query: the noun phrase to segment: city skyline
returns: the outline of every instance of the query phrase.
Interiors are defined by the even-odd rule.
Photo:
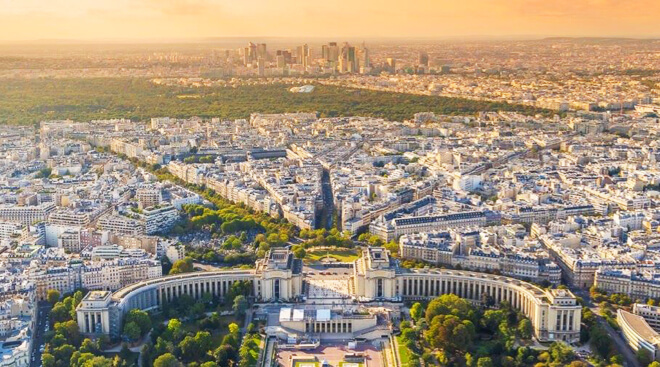
[[[635,0],[627,2],[625,6],[614,0],[588,0],[543,2],[536,0],[467,0],[462,2],[414,0],[402,8],[393,0],[377,2],[373,0],[351,3],[345,0],[329,3],[286,0],[277,1],[251,0],[238,3],[221,0],[170,0],[166,1],[144,0],[134,1],[120,0],[116,1],[58,0],[47,2],[39,0],[28,0],[18,3],[4,0],[0,18],[6,30],[0,37],[0,41],[63,40],[100,40],[181,39],[223,37],[254,37],[266,35],[278,37],[300,37],[301,33],[309,37],[422,38],[497,38],[510,37],[527,38],[551,36],[660,38],[653,15],[660,13],[660,3],[649,0]]]
[[[0,367],[411,367],[434,366],[489,367],[660,367],[660,26],[660,0],[333,0],[0,0],[0,207]]]

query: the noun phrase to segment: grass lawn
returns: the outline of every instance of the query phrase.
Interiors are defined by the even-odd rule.
[[[352,262],[358,258],[357,252],[352,249],[336,249],[334,250],[312,250],[308,252],[305,258],[305,261],[310,263],[319,261],[326,256],[326,255],[335,259],[340,262]]]
[[[318,362],[296,362],[294,366],[292,367],[320,367],[320,363]]]
[[[408,349],[404,346],[403,345],[402,337],[400,335],[396,336],[398,347],[399,345],[398,352],[402,367],[403,367],[407,366],[410,359],[410,357]]]

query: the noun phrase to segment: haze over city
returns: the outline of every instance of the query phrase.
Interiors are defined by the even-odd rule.
[[[585,36],[598,37],[660,37],[660,31],[657,25],[660,3],[654,0],[549,0],[414,0],[403,2],[398,0],[324,1],[289,0],[274,1],[268,0],[53,0],[1,0],[0,5],[1,41],[57,39],[78,40],[101,39],[105,40],[172,39],[249,36],[310,37],[401,37],[424,38],[491,37]]]

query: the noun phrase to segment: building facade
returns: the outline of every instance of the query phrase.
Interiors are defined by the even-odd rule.
[[[365,250],[361,258],[355,261],[352,276],[354,299],[359,302],[384,301],[394,302],[429,299],[445,294],[455,294],[476,303],[482,302],[484,297],[492,299],[494,305],[506,301],[530,318],[536,336],[543,341],[563,340],[569,342],[579,340],[581,308],[568,290],[545,290],[519,280],[502,276],[464,271],[434,270],[413,270],[400,268],[384,248],[370,248]],[[240,270],[201,272],[173,275],[136,283],[113,293],[108,304],[81,303],[77,310],[79,319],[85,315],[96,315],[96,320],[101,320],[101,325],[92,330],[80,322],[82,333],[108,333],[119,336],[122,315],[131,309],[154,310],[182,294],[186,294],[198,299],[208,292],[214,297],[223,297],[235,282],[244,281],[251,283],[251,296],[258,301],[283,301],[294,302],[302,299],[303,286],[302,263],[287,250],[271,250],[264,259],[258,261],[255,270]],[[311,318],[308,323],[298,325],[306,330],[309,326],[316,333],[316,325]]]
[[[639,316],[621,309],[617,310],[617,322],[621,328],[621,332],[631,348],[636,352],[640,350],[646,350],[654,360],[658,360],[660,357],[660,335],[656,331],[652,329],[642,316]]]
[[[389,258],[389,254],[383,248],[371,248],[364,251],[363,256],[357,260],[354,274],[356,295],[361,301],[378,300],[420,300],[434,298],[443,294],[454,294],[477,303],[482,301],[485,297],[492,299],[495,304],[505,301],[530,318],[537,339],[547,341],[551,340],[578,341],[581,318],[581,307],[569,290],[544,290],[526,282],[502,276],[465,271],[432,269],[401,269]]]

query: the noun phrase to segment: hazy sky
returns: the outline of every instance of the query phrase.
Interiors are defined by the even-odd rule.
[[[480,36],[611,36],[660,37],[660,0],[326,0],[322,1],[312,0],[0,0],[0,40],[71,39],[111,39],[229,37],[238,36],[353,37],[441,37]]]

